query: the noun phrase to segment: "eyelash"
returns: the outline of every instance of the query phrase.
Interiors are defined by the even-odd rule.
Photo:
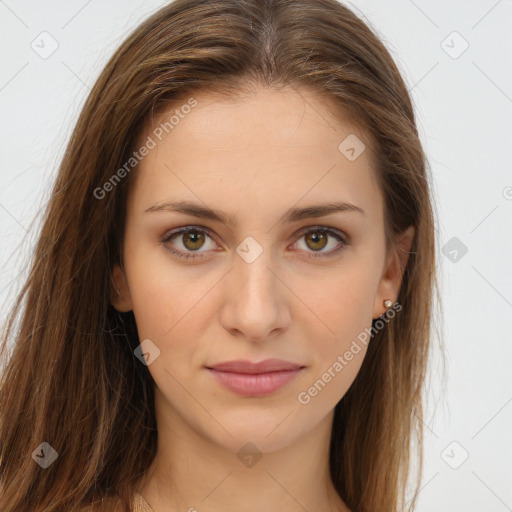
[[[174,238],[182,234],[193,232],[197,232],[205,234],[212,238],[209,230],[198,226],[186,226],[188,227],[178,229],[171,232],[161,240],[166,246],[167,250],[181,258],[190,259],[203,258],[203,253],[185,252],[171,248],[173,247],[167,244]],[[297,240],[297,241],[309,233],[319,232],[323,232],[331,236],[340,242],[342,245],[328,253],[311,254],[305,257],[312,258],[327,257],[336,255],[347,246],[350,245],[346,237],[336,230],[321,226],[316,226],[301,232]]]

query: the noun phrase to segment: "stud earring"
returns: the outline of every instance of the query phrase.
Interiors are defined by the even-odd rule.
[[[390,308],[392,305],[393,304],[391,300],[387,299],[383,301],[383,303],[386,308]]]

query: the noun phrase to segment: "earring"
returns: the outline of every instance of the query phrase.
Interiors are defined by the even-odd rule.
[[[387,299],[383,301],[384,307],[386,308],[390,308],[392,305],[393,304],[391,300]]]

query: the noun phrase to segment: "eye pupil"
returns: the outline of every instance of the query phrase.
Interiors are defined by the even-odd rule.
[[[205,244],[206,238],[212,236],[201,229],[195,229],[189,227],[186,229],[178,230],[161,240],[172,253],[184,258],[199,258],[204,256],[203,252],[198,250]],[[336,231],[329,229],[324,229],[316,228],[302,234],[299,239],[304,240],[310,251],[308,257],[330,256],[339,252],[349,243]],[[326,254],[323,250],[328,244],[329,238],[336,239],[341,247]],[[186,250],[172,249],[172,240],[178,237]],[[314,252],[319,254],[312,254]]]
[[[199,249],[204,241],[204,235],[201,233],[197,231],[192,231],[183,234],[184,240],[183,242],[185,246],[186,247],[190,250],[194,250]],[[192,247],[186,245],[190,242],[192,243]]]
[[[317,250],[322,249],[326,246],[327,242],[327,237],[325,233],[321,231],[317,231],[306,234],[306,239],[308,242],[312,240],[314,245],[320,242],[321,246],[319,247],[309,247]],[[323,245],[322,243],[323,240]]]

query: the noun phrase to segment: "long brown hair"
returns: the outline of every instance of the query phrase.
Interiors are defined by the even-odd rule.
[[[422,469],[423,418],[422,397],[431,343],[431,322],[434,291],[439,295],[435,267],[435,229],[427,163],[417,132],[411,99],[396,64],[380,40],[360,18],[336,0],[176,0],[149,17],[120,46],[102,72],[87,99],[66,150],[44,218],[29,275],[15,303],[2,339],[2,379],[0,389],[0,508],[2,512],[43,511],[76,511],[80,503],[91,503],[109,496],[118,496],[129,510],[133,493],[154,458],[157,445],[153,378],[133,353],[139,343],[133,313],[119,313],[110,305],[112,265],[121,261],[127,191],[135,171],[123,173],[123,179],[97,192],[131,157],[145,121],[179,98],[191,98],[195,91],[208,90],[235,97],[255,84],[278,88],[284,85],[315,91],[347,112],[369,134],[376,157],[378,177],[385,202],[386,233],[389,250],[395,250],[392,236],[414,225],[415,233],[398,300],[403,309],[384,328],[374,331],[364,362],[352,386],[335,408],[330,455],[331,477],[340,496],[354,512],[392,512],[404,505],[413,435],[418,441],[418,490]],[[45,441],[59,454],[47,469],[35,463],[34,450],[48,450]],[[8,340],[12,338],[13,350],[7,354]]]

